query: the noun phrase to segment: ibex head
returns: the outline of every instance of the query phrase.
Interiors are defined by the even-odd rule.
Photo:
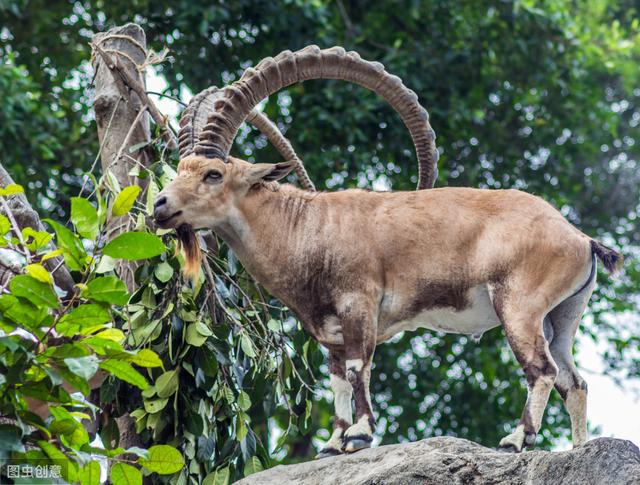
[[[200,156],[189,156],[179,162],[177,177],[163,189],[156,199],[154,207],[154,218],[159,226],[165,228],[177,228],[184,224],[188,224],[195,228],[214,228],[225,222],[239,199],[245,196],[250,189],[257,184],[275,181],[287,175],[293,168],[293,164],[288,162],[273,164],[259,163],[253,164],[229,156],[226,163],[217,158],[211,159]]]
[[[228,158],[226,163],[216,158],[212,159],[196,155],[192,155],[180,160],[177,177],[164,188],[157,197],[154,206],[154,219],[161,228],[176,228],[180,243],[185,252],[185,273],[196,277],[200,266],[200,253],[194,229],[206,228],[213,229],[224,225],[234,214],[238,203],[248,193],[251,188],[257,185],[278,180],[287,175],[294,167],[294,162],[286,162],[274,164],[259,163],[253,164],[232,157]]]

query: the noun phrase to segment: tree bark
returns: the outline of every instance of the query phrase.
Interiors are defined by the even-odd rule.
[[[121,188],[131,185],[141,185],[138,178],[129,174],[135,166],[146,167],[150,164],[151,158],[146,147],[135,150],[130,149],[136,145],[140,146],[151,141],[148,106],[142,104],[140,98],[131,87],[126,84],[122,76],[117,75],[118,70],[125,70],[130,77],[139,81],[141,85],[145,85],[144,74],[137,68],[145,63],[146,55],[146,37],[141,27],[135,24],[126,24],[94,36],[93,43],[106,55],[107,59],[100,53],[94,52],[93,65],[95,73],[95,95],[94,106],[99,139],[101,148],[101,164],[103,174],[111,173]],[[110,240],[121,233],[131,229],[133,221],[128,216],[115,218],[111,217],[107,223],[107,239]],[[116,272],[132,292],[135,288],[134,274],[137,264],[124,261],[117,264]]]
[[[37,212],[32,207],[24,194],[16,194],[11,196],[7,197],[7,203],[20,229],[30,227],[37,231],[46,231]],[[64,265],[61,257],[55,257],[44,262],[44,266],[53,274],[54,280],[57,286],[68,293],[74,289],[74,281],[67,267]],[[0,254],[0,284],[4,287],[14,275],[21,272],[20,265],[13,264],[10,249],[4,249],[2,254]],[[0,187],[5,187],[15,182],[0,163]],[[51,249],[55,249],[55,245],[51,244]],[[0,212],[3,212],[1,206]]]

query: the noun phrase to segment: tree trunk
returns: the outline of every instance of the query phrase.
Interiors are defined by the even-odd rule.
[[[114,177],[121,188],[131,185],[141,185],[138,178],[129,174],[136,165],[141,168],[148,166],[151,160],[148,151],[143,145],[150,142],[150,123],[148,113],[148,106],[142,104],[139,97],[119,74],[119,70],[125,70],[144,87],[145,82],[143,72],[137,68],[143,65],[146,59],[146,39],[144,31],[137,24],[128,24],[94,35],[93,45],[98,47],[94,52],[93,65],[95,72],[95,95],[94,106],[99,139],[101,148],[101,161],[102,171],[105,176],[110,173]],[[119,430],[120,440],[119,445],[125,448],[144,445],[135,431],[135,420],[126,414],[115,419]],[[115,218],[110,217],[106,227],[107,241],[131,229],[133,221],[129,216]],[[115,271],[131,291],[135,290],[134,272],[137,266],[134,262],[118,261]],[[135,145],[144,147],[132,150]]]
[[[99,139],[101,148],[101,166],[104,175],[111,173],[121,188],[131,185],[140,185],[140,179],[129,174],[134,166],[147,167],[152,160],[144,144],[150,142],[150,124],[147,105],[143,105],[139,97],[117,72],[125,69],[130,76],[144,86],[144,74],[137,68],[143,65],[146,59],[146,37],[141,27],[135,24],[127,24],[93,36],[93,44],[98,46],[100,52],[94,52],[93,65],[95,72],[95,95],[94,106]],[[109,219],[107,225],[107,240],[131,229],[133,221],[128,216]],[[118,263],[116,271],[131,292],[135,289],[134,272],[136,268],[136,263],[123,261]],[[134,146],[144,146],[132,151]]]

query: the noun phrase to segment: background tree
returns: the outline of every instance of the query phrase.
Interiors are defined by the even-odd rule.
[[[638,214],[638,146],[635,134],[640,121],[637,67],[640,48],[636,1],[590,0],[577,4],[565,0],[459,1],[363,1],[213,2],[113,1],[107,2],[0,2],[0,89],[4,101],[0,108],[0,154],[11,172],[43,210],[60,219],[67,218],[70,194],[77,194],[81,173],[89,168],[98,150],[85,89],[91,81],[87,63],[91,33],[132,19],[141,24],[153,49],[171,48],[172,61],[158,68],[169,84],[167,94],[176,96],[214,84],[225,85],[264,56],[314,43],[324,46],[339,44],[381,62],[420,95],[437,133],[441,155],[439,184],[502,188],[522,188],[548,199],[585,232],[622,247],[628,259],[624,273],[612,284],[603,285],[593,299],[593,324],[585,328],[596,340],[608,340],[607,363],[622,375],[639,376],[637,324],[638,285],[640,281]],[[373,387],[385,442],[442,434],[461,435],[493,446],[516,416],[524,398],[524,387],[513,386],[513,375],[519,372],[499,331],[491,331],[478,344],[465,338],[421,332],[400,337],[377,349]],[[416,168],[409,137],[401,122],[382,100],[360,88],[336,82],[316,81],[291,87],[270,99],[264,110],[281,125],[301,155],[317,187],[333,190],[353,186],[411,189],[415,183]],[[234,152],[253,160],[274,161],[278,156],[260,135],[240,136]],[[567,422],[556,397],[547,413],[544,443],[567,433]],[[274,413],[279,426],[287,428],[289,410],[253,409],[251,422],[263,424],[263,442],[274,441],[265,422]],[[296,439],[294,431],[289,438],[289,459],[307,459],[313,453],[306,438]],[[330,412],[323,398],[313,407],[313,429],[328,424]],[[253,390],[260,396],[261,382],[252,382]],[[303,335],[292,335],[303,345]]]

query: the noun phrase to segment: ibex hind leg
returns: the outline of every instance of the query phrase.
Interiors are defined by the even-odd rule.
[[[587,439],[587,421],[586,417],[587,395],[587,384],[577,370],[572,353],[573,342],[583,314],[591,296],[595,283],[595,279],[577,294],[562,302],[548,314],[548,318],[553,328],[554,337],[550,345],[550,351],[559,371],[555,384],[556,389],[562,397],[571,421],[573,446],[577,447],[585,443]]]
[[[510,293],[504,287],[501,292],[492,296],[495,309],[503,325],[507,338],[516,358],[522,367],[528,384],[528,394],[521,418],[514,432],[503,438],[498,446],[505,451],[521,452],[526,446],[533,446],[537,434],[540,428],[545,408],[558,371],[549,349],[549,345],[543,327],[543,320],[547,309],[536,303],[534,299],[530,300],[528,305],[523,305],[523,300],[519,298],[511,298],[514,293]]]

